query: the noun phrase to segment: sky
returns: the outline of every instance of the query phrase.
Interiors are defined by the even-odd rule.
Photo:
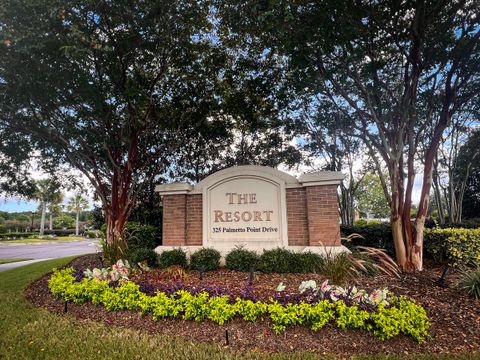
[[[0,211],[11,212],[38,211],[38,202],[34,201],[29,201],[21,198],[13,197],[6,197],[0,196]],[[32,160],[30,164],[30,174],[32,178],[37,180],[46,178],[49,176],[40,170],[36,160]],[[94,206],[92,196],[93,192],[88,183],[88,181],[82,174],[72,171],[70,173],[75,176],[83,178],[83,188],[88,192],[86,196],[90,204],[90,209]],[[74,196],[77,189],[64,189],[62,192],[64,196],[63,205],[67,205],[70,198]]]
[[[9,199],[1,198],[0,201],[0,211],[12,212],[35,211],[37,211],[36,210],[38,206],[37,202],[31,201],[24,201],[17,199]]]

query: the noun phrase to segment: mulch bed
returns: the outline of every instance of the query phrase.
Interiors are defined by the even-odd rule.
[[[316,332],[301,326],[289,327],[283,335],[274,334],[269,319],[253,322],[247,322],[240,319],[231,320],[222,327],[210,321],[197,322],[174,319],[153,321],[149,315],[143,316],[133,311],[108,312],[102,307],[89,303],[80,305],[68,304],[68,314],[77,318],[104,322],[105,324],[139,329],[154,334],[164,334],[183,337],[189,340],[216,343],[225,346],[226,330],[228,330],[229,348],[239,351],[250,350],[265,352],[309,351],[321,354],[331,354],[343,357],[355,354],[467,353],[480,350],[480,302],[453,288],[455,275],[449,275],[448,288],[439,287],[436,282],[443,269],[438,266],[427,263],[423,272],[403,275],[400,279],[383,276],[357,278],[351,283],[368,290],[386,287],[398,295],[406,295],[414,299],[425,308],[432,325],[430,329],[431,339],[419,344],[404,336],[399,336],[386,341],[381,341],[365,331],[343,330],[330,324]],[[282,281],[291,290],[296,289],[302,281],[312,279],[318,282],[325,280],[320,274],[266,274],[256,273],[253,288],[255,293],[261,298],[267,298],[273,294],[277,285]],[[191,270],[183,283],[187,285],[216,285],[227,286],[234,291],[240,291],[248,280],[249,273],[222,270],[215,272],[205,273],[202,281],[199,280],[199,273]],[[64,302],[55,299],[50,293],[47,286],[49,274],[33,283],[25,291],[26,298],[35,305],[59,314],[64,313]],[[77,269],[101,267],[98,255],[88,255],[76,259],[69,265]],[[159,281],[166,281],[165,275],[155,270],[140,277],[134,277],[134,281],[143,281],[154,285]]]

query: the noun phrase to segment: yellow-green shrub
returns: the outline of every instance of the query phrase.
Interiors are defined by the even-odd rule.
[[[341,328],[363,329],[371,332],[382,340],[390,338],[401,333],[407,335],[420,342],[428,336],[429,321],[424,309],[413,300],[403,297],[393,297],[390,306],[381,305],[370,313],[355,306],[347,306],[343,300],[335,301],[323,300],[312,303],[301,302],[297,304],[288,303],[284,305],[272,299],[267,302],[246,300],[238,298],[232,299],[228,296],[210,296],[206,291],[195,295],[182,289],[171,295],[159,292],[153,297],[141,292],[138,285],[127,281],[116,287],[110,287],[107,282],[94,279],[84,279],[80,282],[75,281],[73,269],[55,270],[49,282],[50,291],[59,298],[77,303],[88,301],[103,306],[110,311],[127,309],[140,311],[144,313],[151,313],[154,320],[162,318],[182,318],[187,320],[202,321],[208,319],[220,325],[238,315],[248,321],[254,321],[263,316],[268,316],[276,333],[282,333],[288,326],[299,325],[309,326],[312,330],[317,331],[331,321]]]
[[[424,230],[424,238],[426,250],[429,253],[437,260],[446,262],[451,266],[459,266],[474,262],[480,262],[480,229],[445,228],[447,229]]]

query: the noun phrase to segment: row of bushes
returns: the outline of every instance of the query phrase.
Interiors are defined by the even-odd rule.
[[[52,230],[46,229],[44,231],[44,235],[48,235],[61,236],[66,236],[75,235],[76,230],[74,229],[56,229]]]
[[[49,288],[52,293],[65,301],[71,301],[75,303],[83,303],[89,301],[96,305],[103,305],[108,311],[123,310],[132,310],[151,314],[154,320],[165,318],[179,318],[198,321],[210,320],[221,325],[237,316],[247,321],[255,321],[268,316],[276,333],[282,333],[288,326],[303,325],[317,331],[330,322],[343,329],[362,329],[371,332],[381,340],[389,339],[399,334],[404,334],[421,343],[428,335],[429,322],[425,310],[414,301],[404,297],[393,297],[388,306],[380,305],[373,311],[362,310],[357,306],[349,306],[343,301],[322,300],[312,303],[287,304],[283,305],[276,301],[271,300],[267,302],[247,300],[238,298],[232,300],[230,296],[211,296],[205,292],[195,294],[182,290],[170,295],[159,291],[153,297],[142,292],[137,284],[127,281],[116,287],[110,287],[107,282],[94,279],[84,279],[80,282],[76,281],[73,275],[73,268],[56,271],[49,281]]]
[[[36,232],[12,232],[10,233],[4,233],[0,234],[0,240],[11,240],[22,239],[26,239],[38,236],[40,234]]]
[[[425,229],[424,234],[424,243],[425,257],[431,258],[439,262],[446,263],[452,266],[457,266],[480,261],[480,228],[467,229],[459,228],[447,228],[445,229]],[[350,241],[342,241],[342,244],[352,249],[357,246],[367,246],[381,248],[385,249],[390,255],[394,255],[394,249],[393,238],[390,225],[386,223],[361,226],[342,226],[341,230],[344,237],[354,233],[360,234],[363,238],[356,238]]]
[[[473,218],[471,219],[465,219],[460,223],[449,224],[439,225],[439,227],[444,228],[458,228],[475,229],[480,228],[480,218]]]
[[[309,252],[303,253],[298,253],[280,248],[269,250],[264,250],[261,256],[252,251],[237,247],[229,252],[225,258],[226,268],[232,270],[248,272],[252,270],[270,273],[274,272],[283,273],[307,273],[320,271],[323,265],[324,260],[320,255]],[[176,249],[165,251],[158,255],[152,250],[144,249],[137,249],[132,252],[130,258],[131,262],[136,263],[146,260],[150,265],[154,265],[158,264],[161,268],[165,268],[176,265],[187,268],[187,254],[180,248]],[[194,252],[190,257],[189,268],[194,270],[213,271],[219,269],[221,256],[220,252],[211,248],[202,248]]]
[[[316,272],[321,266],[322,258],[316,254],[308,253],[296,253],[283,249],[266,250],[260,257],[254,252],[243,249],[233,249],[225,258],[227,268],[240,271],[248,271],[252,268],[266,272]],[[455,229],[426,229],[424,235],[425,257],[456,266],[471,262],[480,261],[480,229]],[[385,249],[389,255],[394,256],[394,247],[391,229],[389,223],[380,223],[361,226],[342,226],[341,230],[344,237],[354,233],[359,234],[363,238],[356,238],[350,241],[342,241],[342,244],[354,251],[356,246],[365,246]],[[126,233],[131,261],[135,263],[146,260],[153,265],[157,263],[157,255],[152,249],[160,243],[160,237],[156,227],[132,223],[128,223]],[[192,254],[191,268],[199,268],[196,263],[203,264],[206,270],[212,270],[218,267],[220,254],[212,249],[201,249],[198,254]],[[169,256],[176,260],[172,263],[186,266],[186,256],[183,264],[181,250],[173,250],[171,255],[168,251],[158,259],[158,265],[171,263]]]
[[[425,253],[436,261],[448,264],[455,267],[477,262],[480,263],[480,229],[461,229],[450,228],[446,229],[425,230],[424,236],[425,248]]]

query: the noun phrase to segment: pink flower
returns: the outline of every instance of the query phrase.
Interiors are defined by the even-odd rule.
[[[119,276],[118,272],[114,271],[113,270],[110,274],[111,280],[114,281],[118,281],[119,277]]]
[[[325,292],[330,290],[332,286],[328,285],[328,279],[326,280],[322,283],[320,288],[322,292]]]
[[[378,290],[374,290],[370,295],[369,299],[370,299],[371,302],[375,304],[376,303],[381,299],[381,292]]]

